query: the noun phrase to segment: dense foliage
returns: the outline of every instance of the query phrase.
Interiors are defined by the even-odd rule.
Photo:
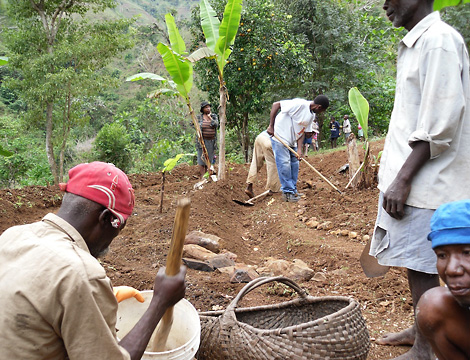
[[[163,12],[172,11],[187,46],[194,50],[204,45],[199,16],[199,1],[165,0],[127,1],[128,5],[114,8],[114,0],[73,1],[76,6],[65,11],[55,34],[47,33],[36,10],[30,6],[36,1],[17,0],[0,0],[0,56],[9,58],[8,65],[0,66],[0,145],[14,153],[12,157],[0,157],[0,186],[44,185],[54,183],[67,169],[79,162],[96,160],[113,161],[129,172],[154,171],[161,170],[165,160],[178,154],[194,152],[194,131],[191,127],[186,105],[174,97],[160,97],[155,101],[146,97],[156,86],[148,80],[137,83],[125,83],[126,77],[139,72],[150,72],[167,76],[156,47],[159,41],[167,43]],[[228,90],[226,152],[228,161],[245,161],[249,159],[252,142],[257,134],[267,126],[272,102],[293,97],[311,98],[318,94],[327,94],[331,101],[330,109],[321,118],[323,138],[329,134],[326,119],[332,116],[340,120],[345,113],[350,113],[347,96],[350,87],[357,87],[370,103],[369,135],[385,134],[393,105],[396,49],[404,30],[394,29],[386,18],[379,2],[354,0],[250,0],[243,3],[242,18],[230,57],[224,68],[224,79]],[[191,91],[191,104],[196,110],[201,100],[208,100],[217,106],[219,98],[219,82],[216,67],[213,60],[202,60],[195,64],[195,86]],[[470,4],[441,9],[443,18],[458,29],[470,44]],[[226,0],[209,0],[221,20]],[[44,14],[50,19],[52,8],[63,2],[57,0],[45,2]],[[56,175],[51,170],[51,155],[58,168]],[[143,14],[138,20],[122,20],[138,13]],[[352,118],[353,132],[358,123]]]

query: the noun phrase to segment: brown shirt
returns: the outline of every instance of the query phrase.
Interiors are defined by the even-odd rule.
[[[212,119],[208,116],[203,116],[203,120],[201,128],[201,131],[204,139],[207,140],[211,140],[215,138],[216,131],[215,127],[212,127],[211,125]]]
[[[0,237],[0,357],[4,359],[46,359],[50,360],[77,359],[131,359],[126,350],[118,345],[115,330],[117,307],[117,302],[113,294],[111,283],[100,263],[89,252],[86,243],[79,233],[68,223],[54,214],[48,214],[41,222],[13,227],[5,231]]]

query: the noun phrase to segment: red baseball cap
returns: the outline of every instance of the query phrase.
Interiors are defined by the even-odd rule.
[[[111,163],[97,162],[83,163],[76,166],[69,170],[69,182],[60,184],[61,190],[80,196],[95,202],[104,206],[108,209],[116,216],[118,220],[114,226],[119,228],[132,213],[135,200],[134,191],[126,174]]]

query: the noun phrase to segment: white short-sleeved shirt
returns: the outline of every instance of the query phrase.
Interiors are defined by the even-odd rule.
[[[293,99],[280,101],[280,111],[275,118],[274,129],[275,134],[292,147],[296,147],[297,145],[296,141],[302,136],[304,132],[312,132],[312,124],[315,117],[315,114],[310,111],[310,104],[313,102],[304,99],[297,98]],[[277,140],[273,137],[276,142]]]
[[[443,203],[463,199],[470,198],[470,178],[468,174],[470,166],[470,99],[469,60],[465,42],[457,31],[442,21],[438,12],[434,12],[423,19],[402,39],[399,46],[397,68],[397,79],[395,100],[380,166],[378,187],[383,193],[389,187],[412,151],[411,145],[415,142],[424,141],[430,144],[431,157],[414,178],[406,204],[417,208],[435,209]]]
[[[19,359],[23,360],[38,359],[58,360],[107,359],[130,359],[128,352],[118,345],[115,326],[116,322],[117,302],[112,290],[111,282],[100,263],[91,255],[85,242],[81,236],[68,222],[53,214],[48,214],[41,222],[13,227],[5,231],[0,237],[0,339],[0,357],[4,359]]]
[[[345,134],[350,133],[351,133],[351,125],[349,119],[345,119],[343,122],[343,131]]]

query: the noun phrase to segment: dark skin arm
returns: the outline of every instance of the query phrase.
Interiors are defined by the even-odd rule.
[[[274,128],[275,118],[277,114],[280,109],[280,102],[275,102],[274,104],[273,102],[272,108],[270,114],[270,123],[267,129],[268,134],[271,136],[275,135],[274,134]]]
[[[305,133],[303,133],[301,137],[297,140],[297,157],[299,161],[302,159],[302,150],[303,142],[305,137]]]
[[[470,347],[469,343],[470,325],[470,310],[459,305],[448,289],[444,287],[437,287],[427,291],[418,302],[417,315],[417,322],[421,331],[431,344],[434,352],[440,360],[466,360],[470,359]]]
[[[411,153],[405,162],[394,180],[385,192],[384,196],[383,207],[388,214],[394,218],[400,220],[404,215],[404,204],[411,190],[411,184],[413,179],[422,167],[430,158],[430,147],[428,142],[420,141],[413,144]]]
[[[152,334],[168,307],[175,305],[178,301],[184,297],[185,291],[185,282],[186,268],[182,266],[179,273],[174,276],[165,276],[165,268],[160,268],[155,280],[154,287],[154,294],[148,309],[130,332],[120,341],[119,345],[126,349],[131,356],[132,360],[142,359],[141,358],[146,348]]]

